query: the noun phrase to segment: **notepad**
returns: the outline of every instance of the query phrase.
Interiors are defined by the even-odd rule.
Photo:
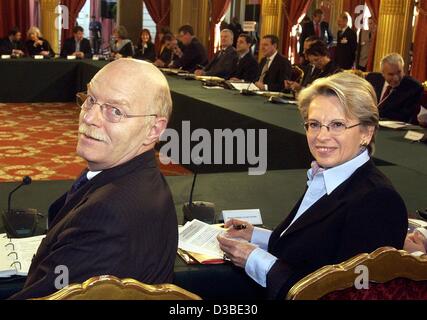
[[[6,234],[0,234],[0,278],[10,277],[15,275],[26,276],[30,268],[32,260],[37,251],[38,248],[45,235],[19,239],[13,238],[14,239],[8,238]]]

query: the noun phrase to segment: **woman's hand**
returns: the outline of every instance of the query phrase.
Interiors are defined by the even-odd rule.
[[[234,265],[239,266],[237,267],[245,268],[246,263],[248,258],[252,251],[256,249],[256,246],[248,242],[240,240],[233,239],[219,235],[217,238],[221,248]]]
[[[240,238],[245,240],[249,242],[251,241],[254,228],[255,227],[251,224],[246,222],[246,221],[235,219],[230,219],[224,224],[224,228],[228,229],[225,234],[227,237],[232,238]],[[239,229],[239,226],[245,226],[245,228],[243,228]]]
[[[415,233],[408,234],[405,240],[404,246],[404,250],[405,250],[410,253],[417,252],[415,251],[420,251],[426,253],[425,241],[426,241],[425,237],[418,232],[413,232]]]

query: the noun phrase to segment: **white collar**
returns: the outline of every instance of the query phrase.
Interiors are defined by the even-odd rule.
[[[88,180],[91,180],[100,173],[103,171],[88,171],[86,175],[87,175]]]

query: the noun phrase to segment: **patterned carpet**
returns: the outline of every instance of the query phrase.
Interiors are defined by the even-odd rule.
[[[77,136],[79,110],[74,103],[58,103],[6,104],[0,103],[0,182],[20,181],[24,175],[29,175],[34,180],[74,180],[86,165],[85,161],[78,157],[75,152]],[[180,165],[162,165],[159,161],[159,165],[164,175],[187,175],[192,173]]]

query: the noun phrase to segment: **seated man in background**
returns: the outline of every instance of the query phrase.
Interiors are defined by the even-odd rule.
[[[237,40],[237,46],[236,50],[238,55],[238,59],[230,78],[231,81],[238,81],[253,82],[257,80],[259,71],[258,68],[258,63],[252,54],[251,49],[253,42],[252,38],[247,34],[240,34]]]
[[[73,37],[69,38],[70,39],[65,40],[61,53],[61,57],[74,56],[80,59],[88,58],[92,58],[92,51],[89,39],[84,38],[84,29],[80,26],[75,26],[73,29]]]
[[[8,37],[1,41],[0,42],[0,54],[3,55],[10,55],[18,57],[21,57],[25,55],[25,45],[22,40],[22,33],[16,28],[14,28],[14,29],[10,31]]]
[[[423,88],[419,82],[413,78],[404,74],[404,61],[401,55],[397,53],[393,53],[386,56],[382,59],[380,64],[382,73],[369,73],[366,78],[373,86],[377,95],[378,101],[378,107],[381,119],[382,118],[410,123],[415,120],[418,109],[423,92]]]
[[[208,59],[206,50],[199,40],[195,37],[193,28],[189,25],[183,25],[179,30],[179,39],[183,46],[182,50],[177,50],[176,54],[180,55],[178,59],[173,62],[172,68],[180,68],[186,71],[193,72],[201,66],[206,65]]]
[[[133,278],[148,284],[170,283],[173,279],[173,271],[177,247],[177,219],[173,200],[168,186],[157,165],[154,147],[167,125],[172,109],[171,97],[167,81],[158,69],[147,62],[130,59],[121,59],[107,65],[96,74],[89,85],[87,95],[79,94],[81,107],[77,154],[87,161],[88,167],[76,181],[70,190],[52,204],[49,210],[49,229],[34,258],[23,290],[15,295],[12,299],[24,299],[46,296],[60,289],[55,285],[58,274],[54,273],[57,266],[65,266],[69,272],[68,283],[81,283],[93,276],[112,275],[121,278]]]
[[[228,29],[223,29],[221,32],[221,49],[214,56],[211,61],[207,64],[205,68],[196,70],[195,73],[196,76],[215,76],[220,77],[225,79],[229,78],[237,62],[238,57],[237,56],[236,50],[233,46],[233,38],[234,36],[232,31]]]
[[[279,53],[278,50],[279,39],[274,35],[265,35],[261,41],[261,52],[264,58],[261,61],[259,68],[260,72],[258,80],[255,84],[260,90],[271,91],[282,91],[284,88],[284,81],[291,79],[292,69],[290,61]]]

